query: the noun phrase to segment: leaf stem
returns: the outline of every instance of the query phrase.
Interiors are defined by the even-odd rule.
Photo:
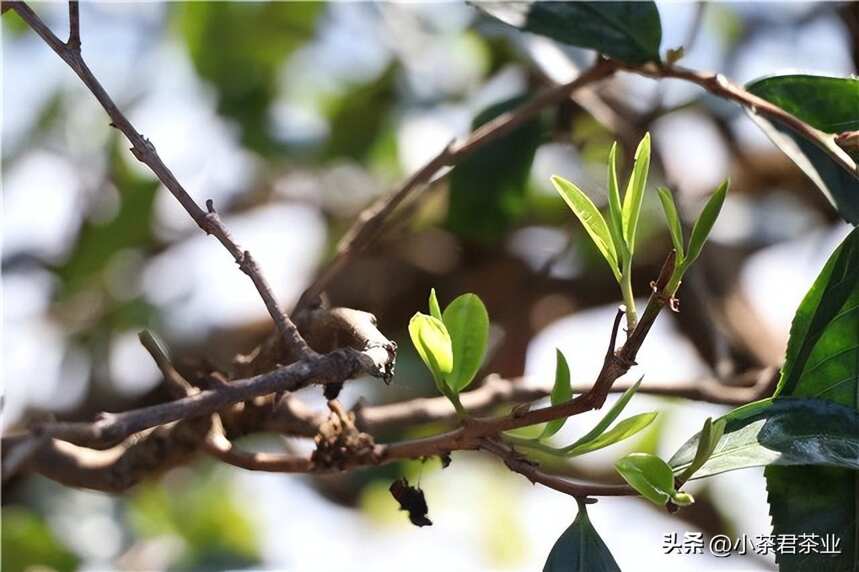
[[[631,333],[635,328],[637,324],[637,313],[632,289],[631,278],[631,257],[625,261],[620,284],[624,303],[626,307],[627,332]]]

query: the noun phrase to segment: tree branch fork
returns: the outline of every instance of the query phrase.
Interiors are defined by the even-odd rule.
[[[501,458],[509,468],[534,481],[574,496],[635,494],[629,487],[579,483],[543,472],[502,441],[504,431],[574,415],[602,407],[608,394],[622,387],[614,383],[628,371],[667,298],[661,277],[638,324],[618,349],[617,341],[623,310],[616,314],[602,370],[592,385],[575,398],[560,404],[533,409],[523,405],[502,416],[480,416],[504,404],[528,403],[547,394],[548,388],[535,388],[519,381],[489,377],[482,387],[462,395],[463,404],[472,415],[451,431],[420,439],[378,445],[371,435],[376,431],[434,421],[452,421],[457,418],[446,398],[429,398],[373,407],[360,404],[350,412],[330,400],[330,415],[310,411],[293,393],[311,385],[336,386],[363,374],[391,381],[397,346],[378,331],[372,315],[347,308],[324,309],[319,297],[356,254],[367,248],[380,234],[387,219],[406,198],[416,194],[438,175],[486,143],[498,139],[549,106],[563,102],[577,90],[625,71],[649,77],[682,79],[788,125],[811,139],[845,168],[856,174],[856,164],[823,134],[788,113],[728,82],[721,76],[665,65],[629,66],[603,57],[573,81],[547,90],[520,107],[485,124],[462,140],[452,142],[390,195],[365,210],[341,240],[334,258],[304,292],[291,318],[280,307],[252,254],[239,246],[220,219],[211,199],[203,210],[185,190],[159,156],[153,144],[136,130],[91,72],[82,55],[77,1],[69,4],[69,41],[61,41],[25,2],[3,2],[3,11],[14,10],[81,79],[110,117],[110,124],[126,136],[136,159],[147,165],[205,233],[215,236],[253,282],[274,323],[277,336],[234,363],[238,378],[230,380],[218,375],[188,384],[149,335],[141,339],[164,375],[176,399],[159,405],[116,413],[105,413],[91,423],[54,422],[35,426],[25,434],[4,436],[4,480],[25,467],[69,485],[122,492],[144,477],[185,461],[200,448],[228,463],[253,470],[312,473],[336,471],[479,448]],[[734,387],[713,383],[653,387],[653,393],[724,403],[745,402],[771,389],[774,373],[761,371],[753,384]],[[232,440],[260,430],[316,438],[317,450],[312,457],[246,452],[235,446]],[[670,255],[665,266],[674,265]]]

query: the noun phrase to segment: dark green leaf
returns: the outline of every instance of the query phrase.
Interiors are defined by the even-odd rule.
[[[705,206],[694,225],[689,242],[687,255],[684,261],[685,266],[691,265],[698,257],[722,208],[730,184],[731,183],[727,180],[720,185],[707,202]]]
[[[580,221],[591,238],[610,266],[617,280],[621,281],[616,250],[613,243],[609,229],[604,218],[592,201],[578,186],[558,176],[553,176],[551,180],[556,189],[569,207]]]
[[[769,399],[738,408],[722,418],[726,423],[724,435],[720,438],[705,463],[692,473],[690,478],[701,478],[737,469],[774,464],[779,465],[828,465],[859,469],[859,411],[824,400],[801,398],[781,398],[773,401]],[[685,443],[669,462],[675,473],[687,472],[702,442],[699,433]]]
[[[800,306],[793,323],[784,367],[777,391],[776,403],[790,397],[805,396],[824,399],[853,410],[859,409],[859,319],[856,312],[859,307],[859,230],[854,230],[832,255]],[[826,568],[832,570],[854,570],[859,562],[859,544],[857,540],[857,512],[859,508],[859,472],[850,469],[813,466],[801,467],[768,466],[765,471],[774,534],[806,534],[835,535],[840,539],[841,555],[827,557]],[[776,556],[782,571],[804,570],[821,565],[820,556],[782,553]]]
[[[471,383],[482,364],[487,348],[489,325],[489,318],[485,306],[477,295],[470,293],[457,297],[445,309],[443,315],[443,322],[449,334],[452,345],[453,359],[453,366],[446,378],[448,386],[454,393],[458,393],[464,389]]]
[[[540,119],[536,118],[526,122],[503,137],[484,145],[457,164],[450,176],[447,224],[451,230],[464,237],[485,242],[500,239],[506,232],[525,212],[527,184],[534,156],[543,136]],[[517,97],[491,106],[476,117],[472,125],[474,129],[527,101],[527,97]]]
[[[575,46],[594,49],[603,54],[632,64],[658,60],[662,33],[659,13],[654,2],[543,2],[505,1],[501,2],[477,2],[477,6],[494,17],[514,27],[548,37]]]
[[[766,78],[746,85],[748,91],[782,108],[823,132],[833,134],[859,129],[859,79],[803,75],[789,75]],[[855,225],[859,223],[859,174],[848,172],[815,144],[784,124],[750,113],[752,118],[783,152],[795,162],[827,197],[844,219]],[[846,153],[831,142],[831,153]]]
[[[636,233],[650,166],[651,140],[648,132],[638,145],[635,155],[635,161],[632,174],[631,174],[623,201],[622,212],[622,219],[624,236],[630,255],[634,252]]]
[[[555,379],[550,398],[552,404],[555,405],[569,400],[572,396],[572,390],[570,378],[570,371],[565,357],[561,351],[556,349],[556,362]],[[567,418],[562,418],[549,421],[540,436],[540,439],[548,438],[554,435],[561,429]]]
[[[606,431],[596,438],[575,447],[564,449],[565,455],[569,457],[579,456],[594,451],[610,446],[626,439],[636,434],[651,424],[657,416],[657,412],[649,412],[632,416],[619,422],[616,426]]]
[[[681,223],[672,194],[666,187],[658,187],[657,192],[665,214],[672,241],[677,255],[677,263],[681,265],[685,255],[684,246],[684,242]]]
[[[671,468],[661,459],[657,456],[645,453],[631,453],[618,460],[615,465],[617,470],[627,483],[647,499],[658,505],[665,505],[676,493],[674,486],[674,478]]]
[[[543,572],[621,572],[611,553],[591,523],[588,517],[585,503],[578,499],[579,511],[575,520],[558,539],[553,547],[543,568]]]

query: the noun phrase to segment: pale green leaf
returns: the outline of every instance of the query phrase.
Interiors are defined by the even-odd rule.
[[[623,201],[622,214],[622,221],[626,243],[630,255],[634,254],[636,232],[642,206],[649,171],[651,148],[651,139],[648,132],[640,142],[635,154],[635,162]]]
[[[564,452],[568,457],[572,457],[581,455],[604,448],[624,440],[636,434],[651,424],[657,416],[657,412],[649,412],[636,415],[623,420],[615,426],[594,439],[572,448],[565,448]]]
[[[436,318],[417,312],[410,321],[409,326],[410,337],[418,353],[432,374],[437,384],[443,383],[445,375],[451,372],[453,365],[453,355],[451,338],[444,324]]]
[[[587,443],[603,434],[605,431],[621,413],[636,392],[644,377],[641,377],[636,383],[625,391],[621,396],[612,406],[604,416],[595,426],[592,430],[571,445],[566,449],[574,449]]]
[[[698,219],[694,225],[689,242],[688,252],[684,264],[687,266],[694,262],[698,257],[706,241],[723,205],[730,183],[728,179],[720,185],[707,202]]]
[[[609,213],[608,224],[612,238],[621,258],[620,262],[623,263],[629,258],[628,247],[623,234],[622,211],[620,192],[617,176],[616,161],[617,143],[613,143],[609,153],[608,176],[608,193]]]
[[[617,280],[621,278],[618,265],[618,260],[615,247],[608,227],[602,215],[587,195],[576,185],[558,176],[553,176],[551,180],[556,189],[569,207],[578,218],[591,238],[610,266]]]
[[[658,187],[657,192],[665,214],[672,241],[677,255],[677,263],[682,264],[685,255],[684,250],[684,243],[681,223],[675,203],[670,190],[665,187]]]
[[[429,304],[430,315],[435,318],[439,320],[443,320],[442,314],[437,298],[436,293],[434,287],[430,292],[428,306]]]
[[[564,355],[560,350],[556,350],[556,362],[555,379],[552,391],[550,397],[552,405],[556,405],[569,400],[572,396],[572,390],[570,378],[570,371]],[[554,435],[561,429],[567,418],[562,418],[549,421],[540,436],[540,439],[548,438]]]
[[[659,457],[645,453],[631,453],[618,460],[615,465],[618,472],[630,486],[640,493],[645,498],[658,505],[665,505],[677,492],[674,487],[674,477],[671,468]]]

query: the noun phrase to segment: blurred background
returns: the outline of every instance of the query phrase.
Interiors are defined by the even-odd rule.
[[[361,396],[373,404],[433,394],[433,384],[411,347],[404,327],[435,286],[443,303],[468,290],[481,295],[493,323],[491,354],[484,371],[551,381],[556,346],[566,353],[575,382],[588,382],[598,371],[619,294],[608,268],[549,184],[551,174],[563,174],[605,205],[605,163],[612,140],[620,143],[624,180],[638,139],[649,130],[656,144],[634,281],[642,302],[670,245],[654,190],[657,184],[670,185],[688,222],[720,181],[729,175],[734,183],[708,248],[680,291],[681,313],[661,315],[630,376],[646,374],[645,383],[725,378],[781,361],[793,312],[831,250],[848,231],[814,186],[738,108],[682,83],[621,75],[547,112],[456,169],[398,211],[380,240],[354,261],[328,292],[333,303],[374,312],[384,333],[400,344],[397,374],[390,388],[366,379],[348,384],[340,399],[349,407]],[[292,306],[360,210],[435,155],[450,139],[556,82],[569,81],[594,55],[511,30],[462,3],[84,3],[80,7],[83,54],[95,74],[199,204],[212,198],[238,242],[253,252],[284,308]],[[265,337],[271,322],[254,289],[217,242],[206,237],[147,169],[136,161],[78,77],[12,13],[2,16],[3,116],[2,130],[3,430],[52,417],[80,420],[169,398],[136,333],[148,327],[166,342],[179,366],[224,365]],[[19,477],[4,486],[2,500],[2,570],[58,570],[537,570],[576,511],[571,498],[530,484],[489,456],[460,453],[443,473],[436,461],[407,463],[324,478],[249,473],[205,458],[138,485],[122,497],[69,489],[39,477]],[[660,3],[664,49],[685,45],[684,65],[720,72],[740,83],[771,74],[799,71],[842,76],[858,72],[859,3]],[[767,557],[682,557],[662,553],[665,533],[769,534],[763,471],[747,470],[692,484],[697,504],[672,516],[640,500],[603,499],[588,512],[623,569],[696,569],[773,569]],[[632,449],[670,456],[719,406],[638,395],[629,408],[663,412],[643,436],[581,459],[563,470],[577,477],[613,482],[612,461]],[[403,473],[426,490],[433,527],[413,528],[386,490],[392,479]],[[34,8],[62,39],[67,35],[67,9],[64,3],[34,3]],[[559,439],[570,439],[594,422],[587,414],[568,422]],[[309,404],[325,408],[318,388],[300,393]],[[424,426],[394,439],[444,429]]]

